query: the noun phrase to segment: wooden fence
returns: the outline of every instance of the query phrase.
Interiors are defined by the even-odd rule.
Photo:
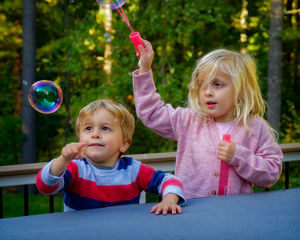
[[[24,186],[24,215],[28,215],[28,207],[29,203],[28,198],[28,185],[35,184],[37,172],[47,163],[45,162],[42,163],[37,163],[23,164],[4,166],[0,166],[0,218],[4,217],[3,216],[3,187],[16,186]],[[174,171],[175,165],[176,152],[168,152],[164,153],[151,153],[145,154],[127,155],[157,169],[165,171]],[[283,162],[285,170],[285,188],[288,189],[289,187],[289,163],[295,161],[300,161],[300,143],[292,143],[288,144],[279,144],[283,152],[284,156]],[[53,196],[49,196],[49,211],[52,212],[54,211],[54,205]],[[142,195],[141,202],[145,202],[145,195]]]

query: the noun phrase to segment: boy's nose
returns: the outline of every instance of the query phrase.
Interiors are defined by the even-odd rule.
[[[92,138],[100,138],[100,131],[99,131],[96,129],[93,131]]]

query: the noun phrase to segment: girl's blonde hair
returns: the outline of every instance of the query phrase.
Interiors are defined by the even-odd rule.
[[[210,117],[201,103],[200,98],[200,90],[213,80],[216,74],[217,70],[221,70],[225,74],[229,75],[233,83],[235,92],[234,101],[235,105],[234,116],[234,121],[238,122],[242,121],[245,128],[249,130],[248,125],[257,117],[263,118],[265,112],[266,106],[262,97],[259,85],[257,80],[256,63],[253,57],[248,54],[241,54],[237,52],[224,49],[219,49],[211,52],[199,59],[193,72],[192,75],[191,81],[188,86],[189,91],[188,100],[188,106],[195,112],[199,114],[207,122],[209,121]],[[266,121],[265,121],[274,138],[275,136],[275,132]]]
[[[119,103],[117,103],[109,99],[100,99],[102,100],[97,100],[88,104],[88,105],[81,109],[78,115],[76,123],[76,133],[79,138],[79,134],[82,123],[94,113],[100,110],[100,109],[104,109],[114,114],[115,118],[115,121],[120,125],[122,132],[123,140],[128,140],[132,143],[132,137],[134,133],[135,127],[135,121],[133,115],[128,111],[126,107]]]

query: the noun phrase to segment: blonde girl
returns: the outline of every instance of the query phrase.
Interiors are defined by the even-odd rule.
[[[138,117],[142,120],[145,125],[160,135],[178,142],[175,171],[175,175],[182,181],[186,198],[193,198],[217,195],[222,195],[220,187],[224,175],[222,164],[227,164],[227,182],[225,194],[253,193],[253,185],[260,187],[270,187],[277,181],[281,173],[282,165],[281,161],[283,156],[280,148],[274,138],[274,131],[263,118],[265,107],[256,77],[256,65],[254,59],[249,55],[223,49],[219,49],[211,52],[199,59],[193,72],[191,81],[188,86],[189,92],[187,108],[174,108],[169,104],[164,104],[156,90],[151,69],[152,60],[154,55],[151,44],[147,41],[143,41],[147,50],[140,46],[141,57],[139,61],[139,69],[133,72],[133,83],[136,109]],[[222,141],[223,135],[231,135],[231,142]]]

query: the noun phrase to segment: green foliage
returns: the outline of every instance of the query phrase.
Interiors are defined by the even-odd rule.
[[[21,133],[21,121],[20,117],[12,115],[11,115],[0,116],[0,165],[6,165],[20,163],[21,148],[21,144],[23,137]]]
[[[300,117],[297,113],[296,109],[295,108],[295,104],[287,100],[285,104],[283,106],[284,112],[282,115],[281,124],[280,128],[282,129],[280,133],[280,138],[282,143],[293,143],[300,142]]]
[[[57,112],[49,115],[37,114],[37,151],[39,161],[47,161],[59,154],[61,149],[67,142],[76,141],[74,126],[78,112],[86,104],[99,98],[112,98],[125,104],[136,117],[136,130],[133,142],[127,153],[141,153],[171,151],[176,151],[176,142],[161,138],[145,127],[136,116],[132,88],[131,72],[136,69],[138,60],[135,55],[135,51],[129,39],[130,30],[116,11],[112,11],[112,28],[109,33],[112,39],[110,43],[105,42],[105,11],[94,1],[76,1],[42,0],[36,2],[36,35],[37,57],[36,80],[44,79],[54,81],[62,88],[64,96],[63,104]],[[268,38],[270,2],[257,0],[248,1],[247,29],[241,29],[240,22],[242,1],[216,0],[207,1],[169,0],[156,1],[146,0],[127,0],[123,8],[134,30],[140,32],[141,36],[152,43],[155,53],[153,72],[158,91],[164,101],[170,103],[175,107],[180,106],[184,107],[187,99],[187,86],[197,59],[212,50],[221,47],[238,50],[245,48],[256,58],[260,83],[265,99],[267,91],[268,47]],[[22,57],[22,0],[3,0],[0,4],[0,70],[1,84],[0,93],[1,137],[6,144],[1,154],[1,164],[20,163],[21,135],[20,119],[21,115]],[[282,70],[282,117],[280,138],[285,142],[299,141],[299,83],[299,31],[294,16],[285,15],[284,20]],[[106,60],[110,60],[112,64],[111,75],[106,74],[103,68]],[[246,34],[248,38],[247,43],[240,43],[240,33]],[[106,47],[111,47],[111,56],[105,57]],[[9,120],[12,116],[16,116],[15,120]],[[13,132],[12,125],[16,126]],[[68,137],[65,130],[69,131]]]

